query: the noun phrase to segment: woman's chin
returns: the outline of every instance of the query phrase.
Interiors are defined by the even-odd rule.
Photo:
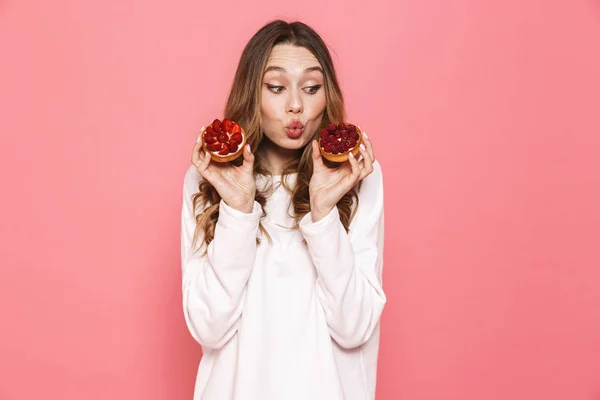
[[[278,136],[275,141],[267,138],[269,137],[264,138],[269,141],[271,146],[275,146],[285,151],[297,151],[303,149],[305,146],[310,144],[311,139],[306,133],[301,136],[297,138],[291,138],[286,135]]]
[[[282,142],[280,147],[290,150],[299,150],[304,148],[310,142],[310,138],[307,138],[302,137],[294,139],[287,138],[283,141]]]

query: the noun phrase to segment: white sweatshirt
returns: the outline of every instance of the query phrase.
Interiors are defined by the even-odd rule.
[[[253,211],[248,214],[235,210],[221,201],[214,239],[209,246],[207,256],[202,257],[202,251],[192,254],[191,245],[195,227],[191,198],[197,191],[201,177],[193,165],[189,167],[184,180],[181,239],[183,308],[186,322],[191,334],[202,347],[203,353],[197,374],[194,399],[215,400],[363,400],[374,399],[379,341],[379,321],[386,299],[382,286],[383,234],[383,183],[380,165],[375,161],[374,172],[365,178],[359,194],[359,205],[348,234],[340,221],[337,207],[315,224],[309,212],[301,221],[299,230],[292,230],[293,220],[288,214],[291,196],[280,184],[280,177],[273,178],[277,189],[268,199],[263,224],[271,236],[272,244],[263,236],[258,227],[262,214],[261,206],[255,201]],[[256,185],[264,188],[267,180],[262,177]],[[287,177],[292,186],[297,174]]]

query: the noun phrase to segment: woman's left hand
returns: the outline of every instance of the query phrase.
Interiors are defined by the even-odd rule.
[[[359,161],[350,154],[347,162],[342,163],[338,168],[329,168],[324,165],[317,141],[313,139],[312,148],[313,174],[309,186],[310,200],[312,219],[314,223],[326,216],[346,193],[363,178],[373,172],[373,163],[375,159],[372,143],[363,132],[363,143],[360,148],[360,153],[363,158]]]

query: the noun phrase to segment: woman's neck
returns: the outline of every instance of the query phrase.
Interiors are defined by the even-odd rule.
[[[268,169],[273,175],[281,175],[285,166],[300,156],[302,150],[285,149],[273,143],[264,135],[260,148]]]

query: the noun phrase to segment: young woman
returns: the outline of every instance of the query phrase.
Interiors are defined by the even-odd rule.
[[[265,25],[250,40],[243,51],[223,116],[239,122],[247,134],[248,144],[238,162],[216,163],[202,149],[200,136],[193,149],[191,166],[185,175],[183,196],[181,245],[183,278],[183,305],[186,324],[203,351],[195,386],[195,399],[277,400],[374,399],[379,339],[379,321],[386,299],[382,286],[383,226],[383,190],[381,169],[366,133],[359,156],[336,166],[322,158],[316,140],[321,128],[331,123],[347,122],[342,95],[328,48],[314,30],[300,22],[288,23],[278,20]]]

